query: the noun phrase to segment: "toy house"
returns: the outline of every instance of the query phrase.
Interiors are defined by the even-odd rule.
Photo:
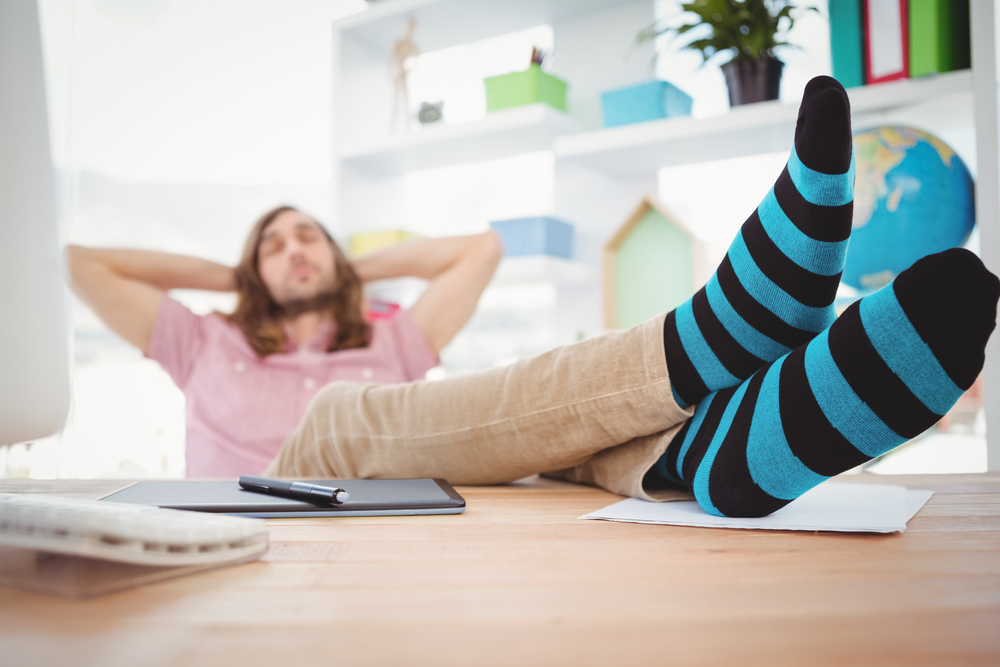
[[[671,214],[647,196],[605,245],[603,263],[604,325],[606,329],[627,328],[640,323],[660,313],[671,310],[688,299],[701,284],[703,253],[701,241]]]

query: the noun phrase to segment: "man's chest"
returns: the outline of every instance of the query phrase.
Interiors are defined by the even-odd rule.
[[[262,359],[234,350],[223,349],[200,358],[185,390],[188,416],[204,426],[245,442],[283,438],[297,425],[315,395],[326,385],[334,381],[377,382],[388,383],[406,381],[402,369],[389,356],[376,354],[374,350],[352,350],[330,353],[302,352],[269,356]]]

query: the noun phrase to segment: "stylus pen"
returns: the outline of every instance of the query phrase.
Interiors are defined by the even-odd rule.
[[[303,482],[292,482],[246,475],[239,477],[239,485],[246,490],[316,503],[341,504],[349,500],[349,493],[342,488],[336,488]]]

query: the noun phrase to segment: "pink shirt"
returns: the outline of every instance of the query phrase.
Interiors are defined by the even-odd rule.
[[[186,397],[186,471],[188,477],[234,477],[244,474],[260,474],[305,413],[310,401],[323,385],[336,380],[394,383],[423,379],[425,372],[439,363],[406,310],[398,310],[391,318],[372,321],[372,339],[369,347],[328,352],[324,351],[334,326],[324,327],[313,339],[299,347],[290,341],[286,351],[259,359],[238,328],[218,315],[199,316],[165,295],[156,320],[147,356],[161,364]]]

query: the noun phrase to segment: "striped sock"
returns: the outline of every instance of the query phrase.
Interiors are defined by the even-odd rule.
[[[960,248],[921,259],[884,289],[851,306],[825,333],[761,369],[743,384],[708,395],[653,469],[668,480],[688,482],[703,509],[714,515],[754,517],[771,514],[826,479],[887,452],[935,424],[975,380],[983,366],[985,345],[995,325],[1000,283],[974,254]]]
[[[830,77],[816,77],[807,85],[798,115],[793,152],[773,188],[742,227],[712,279],[688,301],[666,315],[664,345],[675,399],[683,408],[696,403],[712,391],[737,385],[764,365],[809,340],[829,326],[835,317],[832,307],[842,270],[852,223],[854,172],[849,102],[843,87]]]

